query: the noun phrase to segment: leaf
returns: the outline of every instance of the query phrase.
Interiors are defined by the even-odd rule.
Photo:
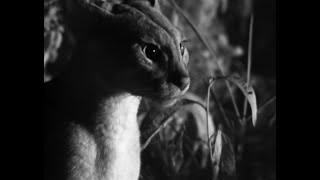
[[[222,145],[223,143],[222,151],[220,167],[222,169],[220,170],[223,175],[230,176],[230,177],[235,175],[236,171],[236,165],[234,149],[233,145],[231,141],[227,135],[222,132],[221,137],[222,135]]]
[[[236,163],[234,149],[231,141],[228,136],[219,129],[213,138],[211,139],[212,141],[211,143],[214,147],[211,153],[212,153],[212,160],[214,175],[214,179],[216,179],[217,178],[219,174],[225,176],[232,177],[235,175],[236,169]]]
[[[221,161],[222,148],[223,144],[222,143],[222,139],[221,135],[222,133],[220,129],[219,129],[216,134],[215,139],[213,143],[214,147],[213,149],[214,149],[212,153],[212,160],[214,176],[214,179],[216,179],[219,173],[220,159]]]
[[[256,96],[253,88],[252,87],[247,85],[248,84],[241,80],[240,79],[240,78],[236,76],[231,76],[227,79],[229,80],[238,86],[241,90],[245,96],[249,103],[251,108],[252,116],[252,121],[254,126],[256,125],[257,115],[257,107]]]

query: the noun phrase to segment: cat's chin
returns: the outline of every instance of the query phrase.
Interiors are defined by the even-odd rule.
[[[156,107],[161,108],[167,108],[174,105],[177,101],[177,99],[170,99],[168,100],[163,100],[161,101],[153,100],[153,103]]]

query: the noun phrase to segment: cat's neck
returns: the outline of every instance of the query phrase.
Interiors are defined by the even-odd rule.
[[[124,133],[137,128],[137,115],[138,109],[140,102],[140,97],[134,96],[130,94],[126,93],[119,93],[112,96],[106,97],[101,101],[98,108],[96,112],[95,118],[94,129],[97,136],[107,138],[111,140],[117,140],[121,138]]]
[[[98,113],[94,131],[95,141],[97,144],[97,149],[96,168],[101,171],[99,174],[106,177],[106,179],[119,179],[128,180],[133,178],[137,179],[139,170],[140,158],[140,140],[139,142],[140,135],[137,120],[137,114],[140,98],[126,94],[123,94],[111,97],[101,104],[101,109]]]

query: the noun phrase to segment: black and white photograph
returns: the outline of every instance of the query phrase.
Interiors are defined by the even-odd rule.
[[[43,158],[43,180],[276,180],[276,0],[44,0],[44,81]]]

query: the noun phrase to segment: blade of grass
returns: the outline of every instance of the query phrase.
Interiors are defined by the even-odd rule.
[[[263,105],[258,109],[257,114],[262,113],[260,112],[274,101],[276,100],[276,96],[275,96],[269,100]],[[252,117],[253,116],[248,116],[250,117],[246,118],[246,122],[250,120]]]
[[[219,173],[220,169],[220,164],[222,152],[222,145],[223,147],[222,140],[222,133],[220,129],[218,127],[217,133],[215,137],[214,146],[214,151],[212,156],[213,168],[213,180],[217,180],[218,178]],[[210,154],[212,154],[212,151],[210,151]]]
[[[175,113],[179,111],[182,107],[193,104],[197,104],[201,107],[203,107],[206,111],[206,107],[200,103],[199,102],[187,99],[182,99],[181,101],[176,103],[177,104],[171,112],[167,114],[162,118],[161,119],[162,122],[160,126],[159,126],[154,130],[150,132],[152,132],[150,136],[144,141],[142,141],[141,150],[144,150],[149,144],[154,137],[165,127],[175,118],[171,118]],[[147,116],[148,118],[148,115]]]
[[[209,112],[210,106],[209,108],[210,104],[210,93],[211,87],[215,81],[211,78],[209,78],[208,90],[207,91],[206,107],[206,116],[207,122],[206,120],[207,124],[207,134],[208,142],[209,152],[212,152],[212,149],[210,141],[210,138],[211,134],[210,136],[209,125]],[[212,153],[210,153],[210,159],[212,160],[213,158]],[[214,132],[216,131],[214,128]]]
[[[247,84],[249,87],[251,73],[252,57],[251,59],[252,55],[252,43],[253,27],[254,17],[252,13],[250,20],[250,25],[249,36],[248,53],[248,58],[247,75]],[[247,113],[247,104],[248,106],[247,98],[244,99],[243,117],[243,122],[245,121]]]
[[[247,98],[251,108],[252,116],[252,122],[254,126],[256,125],[257,115],[257,102],[255,93],[254,89],[250,86],[249,86],[243,81],[238,77],[237,76],[233,76],[229,78],[230,82],[234,83],[241,91],[246,98]],[[241,120],[240,124],[244,125],[244,122]]]
[[[232,132],[233,132],[233,130],[231,126],[230,121],[227,116],[225,111],[221,103],[215,94],[214,90],[212,89],[214,88],[210,88],[210,89],[212,96],[212,97],[214,101],[216,105],[217,103],[219,110],[220,110],[225,121],[228,129]],[[191,100],[187,99],[184,99],[198,105],[200,105],[206,112],[206,107],[202,104],[196,101]],[[221,76],[223,77],[217,77],[213,79],[215,80],[223,80],[229,78],[229,76]],[[206,83],[205,81],[204,83]]]
[[[173,120],[175,118],[171,118],[173,114],[174,114],[178,111],[176,110],[169,114],[170,115],[165,118],[166,120],[153,132],[145,142],[145,143],[141,145],[141,151],[145,149],[149,144],[151,141],[160,131],[161,130],[169,124],[169,122]]]
[[[213,49],[210,45],[203,37],[191,21],[181,9],[175,2],[174,0],[170,0],[170,1],[175,9],[179,12],[187,22],[193,30],[200,40],[210,52],[219,70],[224,77],[225,75],[225,73],[220,65],[216,60],[217,58],[216,54]],[[230,95],[234,109],[239,121],[241,121],[241,116],[237,105],[231,89],[230,83],[226,80],[225,81],[226,85],[230,94]],[[214,77],[211,73],[210,76]]]
[[[276,100],[276,96],[275,96],[270,99],[263,105],[258,109],[258,113],[259,112],[261,111],[274,101]]]
[[[271,127],[274,123],[276,120],[276,111],[273,116],[269,122],[269,127]]]
[[[231,126],[230,121],[227,116],[225,111],[221,103],[218,99],[216,95],[215,94],[214,90],[211,88],[211,91],[212,97],[214,101],[217,105],[222,114],[223,117],[226,123],[228,129],[232,132],[233,132],[233,130]]]

